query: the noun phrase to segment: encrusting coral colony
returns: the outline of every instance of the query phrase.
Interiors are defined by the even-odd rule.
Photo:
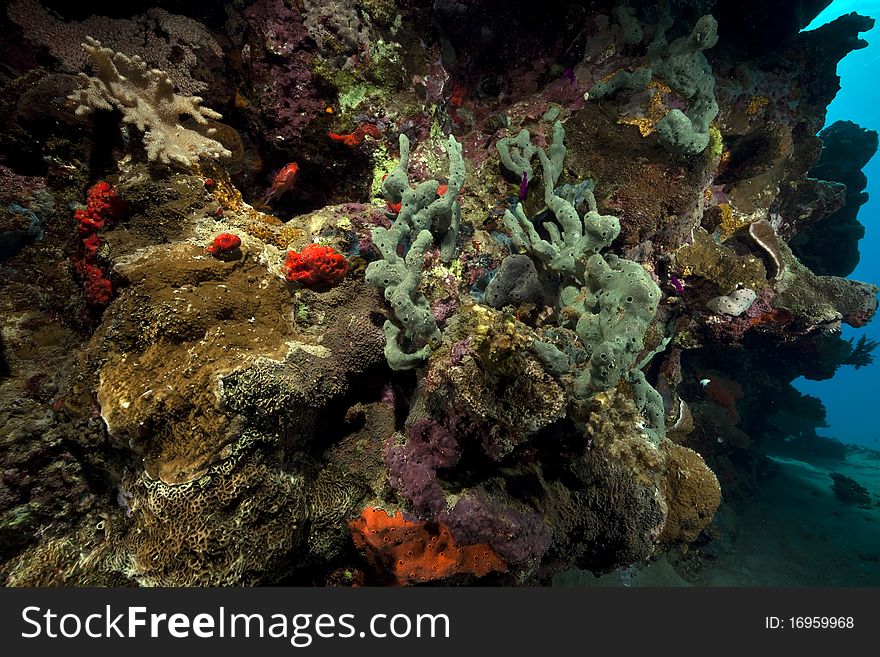
[[[835,66],[874,21],[852,13],[812,32],[798,32],[825,4],[710,0],[548,2],[362,0],[187,3],[187,17],[157,7],[126,17],[49,12],[36,0],[11,0],[0,25],[4,70],[0,75],[0,426],[0,576],[8,585],[535,584],[576,566],[600,574],[672,554],[684,573],[696,569],[717,508],[754,494],[761,459],[754,447],[791,435],[784,418],[800,414],[799,439],[812,440],[823,416],[789,385],[795,377],[829,378],[839,366],[870,363],[873,344],[842,341],[840,325],[864,326],[875,314],[877,287],[845,278],[858,263],[860,169],[877,148],[877,135],[843,122],[817,135],[838,85]]]

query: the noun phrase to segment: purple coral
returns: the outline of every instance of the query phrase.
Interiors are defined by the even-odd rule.
[[[447,525],[459,544],[488,544],[509,564],[522,564],[541,557],[549,546],[550,538],[547,528],[537,511],[524,507],[515,507],[502,502],[496,502],[484,491],[476,490],[463,495],[452,510],[443,513],[436,519]]]
[[[447,510],[447,500],[437,475],[438,470],[455,466],[461,457],[459,437],[470,433],[472,429],[464,418],[449,417],[446,426],[432,419],[422,419],[413,423],[408,430],[406,443],[400,445],[392,438],[386,448],[386,458],[392,487],[411,502],[418,513],[449,526],[450,530],[460,544],[488,544],[510,564],[522,564],[540,557],[546,550],[550,541],[548,530],[537,512],[523,505],[514,506],[509,503],[495,500],[483,490],[471,490],[461,497],[451,510]]]
[[[451,467],[457,464],[460,457],[460,450],[457,438],[441,424],[431,419],[423,419],[417,421],[410,426],[405,444],[401,445],[395,444],[393,437],[386,448],[386,459],[389,469],[389,478],[392,486],[412,503],[418,512],[431,516],[444,510],[446,506],[445,496],[437,478],[437,469]]]

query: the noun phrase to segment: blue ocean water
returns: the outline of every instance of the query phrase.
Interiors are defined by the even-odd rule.
[[[868,47],[851,53],[838,66],[842,89],[828,108],[826,125],[842,120],[850,120],[865,128],[880,131],[880,86],[877,82],[880,65],[880,0],[835,0],[805,30],[814,29],[842,15],[855,11],[878,19],[878,26],[861,36],[870,43]],[[857,370],[850,366],[843,366],[832,379],[818,382],[800,378],[793,383],[801,392],[820,398],[826,407],[829,427],[819,433],[842,441],[880,449],[880,420],[877,415],[877,391],[880,386],[880,358],[874,364]],[[861,255],[860,262],[850,278],[880,285],[880,226],[877,221],[880,210],[880,155],[876,155],[863,170],[867,177],[869,200],[861,209],[858,220],[866,227],[866,233],[859,246]],[[880,340],[880,323],[876,319],[865,328],[854,330],[844,325],[843,339],[865,335],[875,340]]]

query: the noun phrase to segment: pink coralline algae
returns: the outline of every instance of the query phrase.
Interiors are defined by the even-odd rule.
[[[455,343],[452,348],[451,353],[451,363],[454,365],[460,364],[464,357],[474,352],[473,351],[470,339],[466,339]]]
[[[46,189],[46,180],[44,177],[28,176],[23,176],[16,173],[7,166],[0,165],[0,202],[7,202],[11,200],[15,200],[21,202],[32,197],[35,193]]]
[[[242,59],[247,75],[252,81],[249,93],[251,104],[248,110],[251,116],[264,123],[263,137],[277,146],[295,145],[307,125],[322,114],[332,99],[321,96],[310,69],[315,58],[312,44],[300,13],[281,0],[259,0],[243,13],[255,32],[243,49]]]
[[[453,298],[448,298],[434,303],[431,308],[433,316],[437,322],[441,324],[447,321],[454,313],[458,306],[458,300]]]

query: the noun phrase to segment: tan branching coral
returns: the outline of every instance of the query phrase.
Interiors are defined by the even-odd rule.
[[[144,142],[149,160],[168,164],[177,163],[191,168],[201,158],[217,159],[231,156],[231,152],[210,136],[215,129],[205,128],[202,133],[180,125],[180,116],[191,116],[198,124],[205,125],[208,121],[222,118],[218,112],[201,106],[201,97],[175,94],[173,82],[166,73],[157,69],[148,69],[141,57],[125,55],[104,47],[95,39],[88,37],[82,47],[92,59],[98,72],[98,77],[79,74],[87,85],[72,94],[69,99],[78,103],[77,115],[87,114],[94,109],[118,109],[122,114],[124,122],[130,123],[144,133]]]

